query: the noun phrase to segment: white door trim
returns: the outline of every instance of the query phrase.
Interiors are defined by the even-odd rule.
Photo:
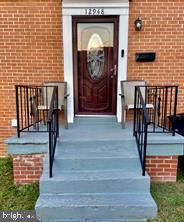
[[[85,8],[104,8],[104,16],[113,15],[119,15],[119,38],[118,61],[118,79],[117,102],[117,113],[116,115],[119,123],[121,120],[121,102],[119,94],[120,92],[120,80],[124,80],[127,79],[127,67],[128,45],[128,24],[129,6],[129,2],[125,3],[95,3],[95,5],[92,3],[81,3],[75,4],[63,3],[63,34],[64,56],[64,79],[68,84],[68,92],[70,95],[68,98],[68,122],[73,123],[74,119],[74,93],[73,86],[74,82],[73,77],[73,56],[72,33],[72,15],[85,15],[86,11]],[[124,51],[124,57],[121,57],[121,52],[122,48]]]

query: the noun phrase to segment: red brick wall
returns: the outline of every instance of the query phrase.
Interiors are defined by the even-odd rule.
[[[149,84],[180,84],[179,101],[178,112],[184,112],[184,18],[183,14],[184,10],[184,0],[134,0],[130,2],[129,30],[128,63],[128,79],[143,79],[147,80]],[[135,62],[135,52],[145,52],[147,51],[152,51],[156,52],[156,62],[141,63]],[[143,26],[141,31],[135,31],[134,22],[139,16],[142,20]]]
[[[176,156],[164,156],[160,157],[152,156],[148,156],[146,160],[146,169],[151,178],[152,181],[168,181],[175,182],[176,180],[177,175],[178,157]]]
[[[61,14],[62,10],[61,9],[62,5],[60,0],[13,0],[4,0],[0,2],[0,96],[1,100],[0,119],[0,156],[7,154],[6,147],[3,143],[4,139],[13,134],[15,131],[11,125],[11,119],[16,119],[15,106],[15,95],[14,84],[40,84],[44,81],[51,80],[63,80],[63,62],[62,39],[62,33]]]
[[[14,155],[13,158],[13,169],[14,183],[19,184],[27,184],[37,182],[39,182],[40,177],[42,173],[43,167],[43,159],[44,155],[42,154],[35,154],[33,155]]]
[[[44,81],[51,80],[63,80],[63,74],[62,23],[61,9],[62,5],[61,0],[2,0],[0,3],[0,96],[1,100],[0,119],[0,155],[7,155],[6,147],[2,141],[16,131],[11,126],[11,119],[16,118],[15,107],[15,99],[14,84],[40,84]],[[184,7],[183,0],[132,0],[130,4],[129,35],[128,58],[128,79],[144,79],[151,83],[158,84],[162,83],[171,84],[180,84],[179,101],[179,112],[184,112],[184,34],[183,29],[184,19],[183,15]],[[135,63],[135,52],[156,51],[157,55],[156,61],[151,63]],[[139,16],[143,22],[143,27],[141,31],[135,31],[134,26],[134,21]]]

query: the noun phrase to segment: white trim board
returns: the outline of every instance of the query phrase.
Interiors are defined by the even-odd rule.
[[[121,120],[121,102],[119,94],[120,92],[120,80],[127,80],[127,68],[128,46],[128,23],[129,7],[129,3],[94,3],[96,4],[90,3],[84,3],[77,3],[79,4],[71,3],[63,3],[63,31],[64,53],[64,79],[68,84],[68,92],[70,95],[68,98],[68,122],[73,124],[74,120],[74,93],[73,86],[74,82],[73,77],[73,56],[72,33],[72,15],[85,15],[85,8],[97,8],[99,7],[104,9],[104,16],[113,15],[119,15],[119,37],[118,60],[118,74],[117,72],[118,77],[117,104],[117,113],[116,115],[119,123]],[[121,57],[121,52],[122,48],[124,51],[124,58]]]
[[[108,118],[116,117],[116,115],[82,115],[78,114],[74,116],[77,117],[90,117],[101,118],[106,117],[106,118],[110,117]]]

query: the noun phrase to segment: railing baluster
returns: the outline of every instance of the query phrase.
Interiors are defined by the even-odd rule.
[[[161,115],[162,113],[161,118],[161,124],[163,127],[162,129],[163,131],[164,132],[163,128],[164,129],[164,110],[165,106],[164,108],[165,100],[165,88],[162,88],[162,102],[163,100],[162,105],[162,110]]]
[[[166,127],[167,129],[166,123],[167,119],[167,115],[168,109],[167,111],[168,103],[168,87],[166,87],[165,90],[165,98],[164,111],[164,128],[163,128],[165,132]]]
[[[176,118],[177,104],[178,90],[178,86],[175,86],[175,91],[174,106],[174,112],[173,117],[172,132],[173,136],[175,136],[175,124]]]
[[[23,98],[22,88],[21,86],[20,91],[20,100],[21,114],[21,129],[25,128],[23,126],[23,105],[22,98],[23,100],[22,96]]]
[[[19,110],[19,87],[17,86],[15,86],[16,92],[16,109],[17,123],[17,136],[19,139],[20,135],[20,125]]]
[[[158,116],[157,126],[160,126],[160,122],[161,110],[161,104],[160,106],[161,102],[161,89],[159,86],[158,90],[159,89],[158,101],[157,110],[157,118]]]
[[[27,121],[27,125],[30,125],[29,120],[29,88],[26,88],[26,109]],[[28,130],[29,132],[29,127]]]
[[[144,146],[143,150],[144,148],[143,153],[143,170],[142,175],[145,176],[146,166],[146,162],[147,148],[147,140],[148,126],[149,123],[145,123],[144,128]]]
[[[40,88],[37,88],[36,91],[36,103],[37,105],[40,104],[42,103],[39,103],[39,95],[40,97],[39,92]],[[39,126],[40,128],[39,123],[39,121],[36,125],[38,131],[40,131]],[[41,120],[40,113],[40,111],[38,111],[38,120]]]
[[[169,114],[169,115],[171,119],[172,112],[172,108],[173,94],[173,86],[170,90],[170,101]],[[169,130],[171,130],[171,121],[169,121]]]
[[[51,127],[51,122],[52,121],[48,122],[49,137],[49,176],[52,177],[53,176],[52,173],[52,132],[51,134],[52,128],[51,129],[52,125]]]
[[[157,91],[158,93],[157,86],[154,91],[153,100],[154,109],[153,112],[154,117],[153,118],[153,123],[156,123],[157,119],[157,101],[158,97],[157,99],[158,95],[157,97]],[[155,132],[156,126],[156,124],[153,124],[153,132]]]
[[[59,111],[58,106],[59,108],[58,103],[59,100],[58,95],[58,88],[57,86],[56,95],[56,113],[57,111],[56,115],[57,121],[56,120],[57,126],[57,137],[59,137]]]
[[[133,132],[134,137],[135,135],[135,130],[137,129],[135,129],[137,118],[136,120],[137,115],[136,111],[137,113],[137,87],[135,87],[134,98],[134,119]]]
[[[24,112],[25,110],[24,115],[25,116],[24,118],[25,122],[24,120],[24,128],[27,124],[27,109],[26,111],[27,106],[27,102],[26,91],[27,91],[25,87],[24,89],[24,107],[23,105],[24,109]]]

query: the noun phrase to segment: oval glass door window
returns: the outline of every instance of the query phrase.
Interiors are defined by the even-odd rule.
[[[104,48],[102,40],[98,33],[94,33],[90,38],[88,43],[87,52],[87,66],[89,74],[93,80],[98,80],[102,75],[104,67]]]

